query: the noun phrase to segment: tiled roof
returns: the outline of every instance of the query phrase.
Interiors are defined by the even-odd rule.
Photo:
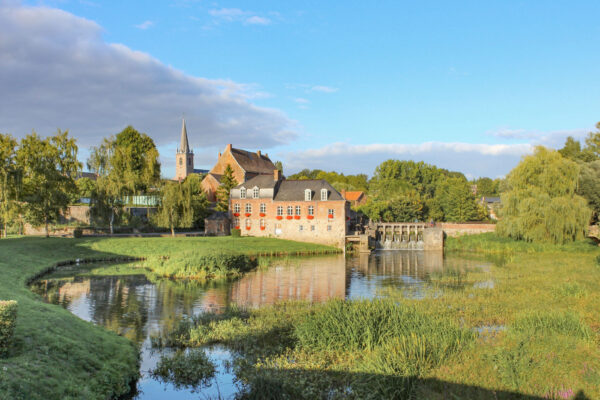
[[[345,196],[346,200],[351,201],[356,201],[360,199],[360,197],[364,195],[364,192],[362,191],[347,191],[346,193],[345,191]]]
[[[258,175],[237,186],[236,188],[243,188],[250,189],[256,186],[260,188],[272,188],[276,186],[277,181],[275,181],[272,173],[268,175],[264,174]]]
[[[270,159],[266,156],[261,154],[260,156],[256,153],[234,148],[232,148],[231,153],[238,163],[246,172],[267,173],[272,174],[276,168]]]
[[[280,183],[275,195],[274,201],[304,201],[305,197],[305,190],[310,189],[312,193],[312,198],[316,200],[320,200],[321,189],[327,189],[328,193],[328,200],[344,200],[339,192],[325,180],[282,180]]]

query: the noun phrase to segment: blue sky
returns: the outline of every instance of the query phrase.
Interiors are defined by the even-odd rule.
[[[1,6],[14,11],[4,17],[19,22],[13,30],[0,31],[17,43],[22,40],[31,44],[32,59],[40,57],[34,41],[36,34],[57,35],[51,46],[70,57],[82,50],[86,60],[77,71],[90,65],[107,65],[96,73],[80,77],[85,84],[73,84],[73,96],[84,99],[92,92],[112,104],[120,102],[128,105],[95,113],[82,109],[86,122],[65,118],[76,106],[65,101],[64,109],[54,105],[52,115],[22,115],[31,126],[7,117],[0,131],[20,136],[34,129],[43,134],[61,127],[82,138],[82,148],[97,143],[105,128],[106,135],[127,122],[154,137],[161,150],[164,176],[173,175],[173,156],[183,112],[188,120],[188,131],[198,167],[209,167],[225,144],[266,151],[275,159],[282,159],[288,173],[306,167],[371,174],[376,164],[388,158],[409,158],[429,162],[473,176],[500,176],[506,174],[537,143],[557,148],[568,134],[582,139],[600,119],[600,39],[600,3],[593,1],[485,1],[438,2],[278,1],[226,2],[179,0],[159,2],[88,1],[0,2]],[[82,56],[62,65],[49,54],[51,69],[47,98],[64,95],[62,77]],[[133,78],[127,84],[140,83],[111,101],[111,93],[102,94],[96,86],[119,88],[119,80]],[[21,108],[45,105],[25,97],[18,102]],[[14,71],[0,69],[0,80],[14,81]],[[80,51],[82,43],[70,43],[75,35],[93,44]],[[214,99],[206,99],[204,85],[209,85]],[[105,123],[113,115],[116,128]],[[125,54],[123,59],[112,64],[108,61]],[[65,11],[56,19],[55,8]]]

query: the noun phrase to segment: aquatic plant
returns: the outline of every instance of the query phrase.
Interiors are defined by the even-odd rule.
[[[208,385],[215,374],[216,368],[214,363],[208,358],[203,350],[195,349],[187,351],[179,351],[172,356],[163,356],[154,369],[150,371],[152,377],[163,382],[172,384],[178,389],[188,387],[196,389]]]

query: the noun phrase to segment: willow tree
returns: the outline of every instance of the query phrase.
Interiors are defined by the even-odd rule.
[[[193,228],[198,225],[199,221],[207,216],[208,202],[205,195],[200,188],[200,182],[195,178],[191,178],[196,174],[191,174],[183,183],[175,182],[167,182],[161,191],[161,204],[153,220],[158,226],[170,229],[172,236],[175,236],[175,228]]]
[[[519,240],[556,243],[560,244],[584,238],[592,214],[585,199],[576,193],[580,168],[576,163],[563,157],[556,151],[538,145],[532,155],[524,157],[517,167],[510,172],[506,180],[506,189],[501,196],[502,207],[500,211],[501,218],[497,226],[497,232],[501,235]]]
[[[114,137],[105,138],[100,146],[92,148],[90,157],[87,164],[89,169],[98,175],[96,195],[93,201],[93,211],[95,216],[103,220],[108,220],[111,234],[114,230],[114,222],[124,204],[124,196],[142,194],[146,193],[159,182],[160,174],[160,164],[158,160],[158,152],[152,139],[145,134],[141,133],[129,126]]]

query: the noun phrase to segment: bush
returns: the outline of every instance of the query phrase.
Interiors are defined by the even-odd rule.
[[[73,237],[76,238],[81,238],[83,232],[81,228],[75,228],[73,232]]]
[[[148,258],[147,265],[153,272],[161,276],[173,278],[205,279],[216,278],[222,278],[230,276],[236,276],[248,271],[256,267],[257,262],[246,255],[234,252],[218,251],[211,252],[185,251],[185,252],[173,254],[168,258],[160,257],[152,257]]]
[[[17,301],[0,301],[0,356],[6,355],[12,342],[16,323],[17,311]]]
[[[231,236],[234,237],[241,237],[241,231],[242,230],[238,229],[235,228],[231,230]]]

